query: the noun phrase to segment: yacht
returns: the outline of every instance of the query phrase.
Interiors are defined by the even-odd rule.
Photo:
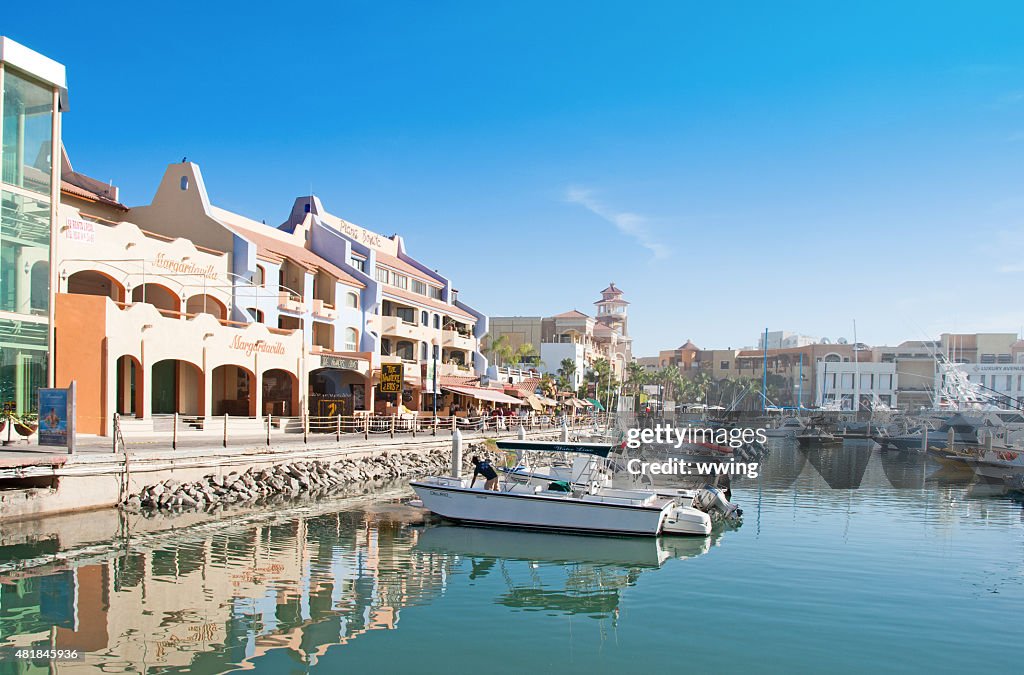
[[[770,438],[793,438],[804,429],[805,425],[798,417],[787,417],[782,420],[773,428],[765,429],[765,435]]]

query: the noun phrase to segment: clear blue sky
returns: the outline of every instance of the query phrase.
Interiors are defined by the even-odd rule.
[[[178,3],[7,3],[1,32],[68,65],[72,107],[65,119],[65,141],[77,170],[119,184],[129,205],[148,202],[166,165],[185,156],[201,165],[214,203],[272,224],[283,220],[294,197],[314,189],[330,210],[369,229],[404,235],[411,253],[453,277],[465,300],[491,314],[549,314],[576,308],[590,312],[598,291],[613,279],[628,294],[636,352],[643,355],[693,339],[702,348],[753,344],[764,327],[851,338],[854,318],[862,341],[881,344],[954,330],[1019,330],[1024,323],[1024,69],[1023,8],[1016,2],[728,2],[384,2],[192,4]]]

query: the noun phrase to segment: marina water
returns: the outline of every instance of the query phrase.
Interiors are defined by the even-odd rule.
[[[635,672],[641,670],[858,672],[871,669],[924,671],[1015,670],[1024,595],[1024,509],[1019,501],[972,486],[966,477],[943,475],[921,455],[880,452],[874,444],[849,442],[841,449],[804,451],[784,442],[775,444],[759,478],[734,483],[734,499],[746,509],[742,526],[703,538],[620,539],[511,532],[429,523],[400,500],[410,494],[404,484],[378,485],[368,492],[284,503],[274,509],[240,510],[218,519],[198,514],[126,520],[116,512],[80,514],[4,528],[0,541],[0,646],[79,648],[86,660],[56,664],[59,672],[308,672]],[[0,660],[0,672],[33,672],[32,665]]]

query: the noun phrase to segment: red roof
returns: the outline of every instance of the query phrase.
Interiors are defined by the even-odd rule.
[[[389,296],[443,312],[451,316],[462,319],[475,325],[477,318],[451,304],[450,305],[438,300],[387,285],[382,285],[382,291],[385,296]]]
[[[252,242],[260,249],[280,257],[285,257],[302,265],[311,270],[321,269],[331,274],[344,284],[360,288],[366,286],[347,272],[302,246],[259,233],[247,228],[230,225],[231,229]]]

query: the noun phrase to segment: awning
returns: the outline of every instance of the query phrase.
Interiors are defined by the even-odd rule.
[[[531,408],[536,411],[543,411],[543,406],[541,402],[536,395],[527,395],[523,400],[530,405]]]
[[[599,400],[595,399],[587,399],[587,402],[591,403],[598,411],[604,411],[605,409]]]
[[[558,401],[542,395],[537,395],[536,397],[541,404],[553,407],[559,405]]]
[[[519,399],[509,396],[497,390],[473,387],[455,386],[443,386],[442,389],[454,393],[462,395],[469,396],[478,400],[499,403],[503,403],[517,405],[522,405],[523,401]]]

